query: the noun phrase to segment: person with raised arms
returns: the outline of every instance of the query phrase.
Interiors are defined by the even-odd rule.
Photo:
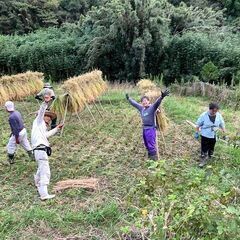
[[[36,174],[34,176],[35,184],[38,189],[41,201],[42,200],[50,199],[55,197],[55,195],[50,195],[48,192],[48,186],[50,182],[50,168],[48,158],[51,154],[51,149],[50,144],[48,140],[49,137],[55,135],[63,126],[63,124],[59,124],[53,130],[47,131],[51,124],[51,120],[56,117],[54,113],[47,111],[48,105],[51,104],[52,98],[51,93],[46,92],[43,98],[44,102],[42,103],[35,119],[33,123],[31,137],[31,141],[36,161],[37,161],[38,167]]]
[[[148,157],[153,160],[157,160],[157,156],[156,137],[157,139],[156,128],[157,128],[155,119],[156,115],[156,112],[162,101],[166,96],[169,96],[169,90],[165,90],[167,91],[162,92],[161,96],[152,104],[151,105],[150,100],[147,96],[143,96],[141,99],[141,103],[137,103],[136,101],[131,98],[130,98],[128,94],[126,94],[126,97],[130,104],[137,109],[140,113],[141,119],[142,119],[143,129],[143,138],[144,144],[148,152]]]

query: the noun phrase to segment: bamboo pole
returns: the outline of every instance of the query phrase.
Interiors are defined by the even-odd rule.
[[[106,109],[104,109],[102,104],[101,101],[102,100],[97,99],[97,101],[100,105],[100,106],[103,111],[103,112],[107,113],[108,112],[104,110]]]
[[[161,135],[164,145],[164,150],[166,154],[166,143],[164,135],[162,131],[160,131]]]
[[[69,99],[69,97],[67,97],[67,102],[66,103],[64,116],[63,123],[64,124],[61,130],[61,132],[60,136],[62,136],[64,128],[66,118],[68,105]]]
[[[159,145],[158,141],[158,137],[159,133],[158,135],[158,130],[156,130],[156,146],[157,156],[157,160],[160,160]],[[157,114],[156,112],[154,118],[155,122],[155,126],[157,126]],[[159,127],[159,132],[160,130],[160,125]]]
[[[158,135],[159,135],[157,130],[156,135],[156,146],[157,156],[157,160],[160,160],[159,145],[158,140]]]
[[[85,101],[85,105],[87,109],[92,117],[95,123],[97,123],[97,122],[89,107],[87,103]]]
[[[104,118],[97,105],[94,101],[93,103],[94,105],[97,110],[97,111],[101,117],[103,120]]]
[[[80,123],[82,126],[83,129],[84,127],[84,126],[78,113],[77,111],[76,114]]]

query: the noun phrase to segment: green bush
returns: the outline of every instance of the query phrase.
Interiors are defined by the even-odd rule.
[[[218,80],[220,74],[219,71],[218,67],[214,65],[214,62],[213,64],[210,60],[210,62],[206,63],[203,67],[201,71],[201,76],[203,80],[203,81],[208,82],[214,82]]]
[[[224,35],[215,33],[210,34],[202,33],[189,32],[180,36],[174,37],[168,47],[166,51],[167,56],[165,61],[164,70],[166,78],[168,82],[174,82],[176,79],[180,81],[181,77],[196,75],[194,76],[200,76],[202,70],[205,64],[211,62],[218,68],[219,72],[217,75],[219,74],[219,79],[223,79],[226,83],[231,84],[232,78],[239,68],[240,62],[239,35],[235,35],[230,33]],[[215,75],[213,80],[217,79]],[[210,67],[207,64],[205,67]]]
[[[96,68],[100,68],[109,80],[136,81],[148,75],[157,76],[164,74],[164,82],[168,84],[177,80],[190,79],[194,76],[206,78],[206,80],[215,81],[220,80],[230,84],[240,67],[240,42],[239,34],[233,34],[228,26],[223,32],[220,26],[224,21],[223,11],[208,7],[197,8],[183,3],[175,6],[164,0],[128,1],[114,0],[98,5],[97,1],[76,1],[71,2],[63,0],[51,4],[44,0],[42,4],[51,12],[46,11],[46,16],[39,11],[36,16],[47,21],[45,25],[33,24],[31,29],[22,29],[19,33],[30,32],[41,26],[51,26],[59,16],[52,18],[50,13],[60,14],[61,28],[50,28],[19,36],[0,36],[0,74],[14,74],[28,70],[45,72],[45,76],[56,81]],[[28,16],[32,10],[31,4],[23,4],[24,0],[15,6],[22,6]],[[220,71],[209,72],[209,61]],[[66,8],[65,12],[58,11],[59,7]],[[10,13],[4,10],[4,14]],[[19,28],[25,27],[19,24]]]
[[[81,58],[76,53],[76,35],[70,32],[59,29],[52,28],[47,30],[42,30],[23,36],[1,36],[0,41],[0,68],[1,74],[12,74],[29,70],[43,72],[46,77],[50,77],[56,81],[66,78],[75,74],[79,71],[81,64]]]

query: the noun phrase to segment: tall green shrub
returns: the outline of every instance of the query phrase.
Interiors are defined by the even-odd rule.
[[[214,63],[210,61],[211,62],[206,63],[203,67],[201,71],[201,76],[203,80],[203,81],[208,82],[214,82],[218,80],[220,74],[219,71],[218,67],[214,65]]]

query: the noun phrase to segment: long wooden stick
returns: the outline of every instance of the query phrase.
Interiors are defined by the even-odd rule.
[[[160,160],[159,145],[158,140],[158,131],[155,133],[157,134],[156,137],[156,146],[157,156],[157,160]]]
[[[103,120],[103,118],[104,118],[98,107],[96,103],[95,102],[93,103],[95,107],[97,110],[97,111]]]
[[[89,104],[85,102],[85,105],[87,109],[91,115],[95,123],[97,123],[97,122],[89,107],[88,105]]]
[[[114,110],[112,102],[109,96],[109,91],[110,93],[109,89],[110,88],[108,88],[104,95],[108,98],[107,99]]]
[[[104,113],[107,113],[103,107],[101,102],[102,101],[98,99],[97,101],[100,105],[100,106]]]
[[[67,97],[67,103],[66,101],[65,111],[64,115],[63,124],[65,124],[66,117],[67,113],[68,104],[69,100],[69,97]],[[62,136],[64,128],[64,125],[63,126],[61,130],[61,135],[59,136]]]
[[[162,131],[160,131],[161,135],[164,145],[164,150],[166,154],[166,143],[164,135]]]
[[[78,113],[77,111],[76,114],[80,123],[84,129],[84,126]]]
[[[158,141],[158,131],[156,128],[156,146],[157,156],[157,160],[160,160],[159,146]],[[155,125],[156,127],[157,125],[156,112],[154,117]],[[159,127],[159,132],[160,130],[160,125]]]
[[[186,124],[187,123],[194,128],[196,128],[196,124],[195,124],[192,122],[188,120],[186,120]]]

